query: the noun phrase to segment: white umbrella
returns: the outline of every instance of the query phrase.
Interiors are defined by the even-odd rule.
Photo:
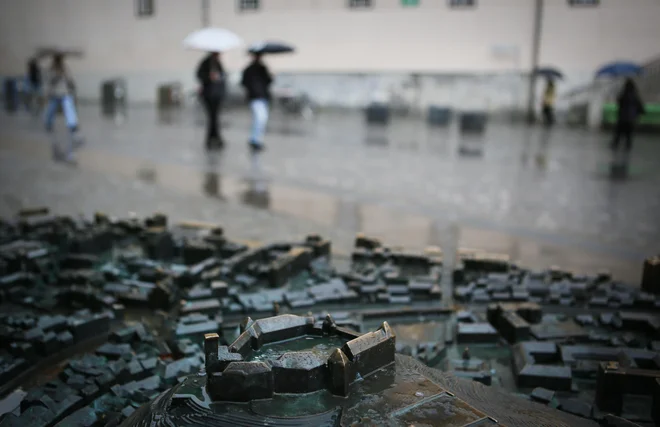
[[[223,52],[240,46],[243,44],[243,40],[236,34],[226,29],[209,27],[194,32],[190,34],[184,39],[183,44],[185,48],[210,52]]]

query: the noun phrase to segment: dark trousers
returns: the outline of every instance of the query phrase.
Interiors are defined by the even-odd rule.
[[[551,126],[555,123],[554,111],[553,107],[548,105],[544,105],[542,109],[543,119],[545,125],[547,126]]]
[[[221,104],[221,99],[214,97],[203,97],[203,101],[205,109],[207,116],[207,135],[206,137],[208,142],[214,139],[220,139],[219,126],[219,116]]]
[[[625,150],[630,151],[632,147],[632,139],[634,128],[634,124],[627,122],[618,122],[615,129],[615,134],[614,139],[612,143],[612,149],[617,150],[619,146],[620,141],[623,137],[625,140]]]

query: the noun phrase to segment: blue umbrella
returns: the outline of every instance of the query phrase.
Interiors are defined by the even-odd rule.
[[[637,64],[630,62],[620,61],[607,64],[601,67],[596,73],[596,77],[601,77],[605,76],[610,77],[615,77],[628,76],[639,75],[642,71],[642,67]]]
[[[292,46],[285,43],[280,42],[268,41],[262,41],[264,42],[255,43],[251,45],[248,51],[251,53],[272,54],[289,53],[294,52],[295,48]]]
[[[563,73],[557,69],[552,67],[540,67],[535,70],[536,74],[547,78],[554,79],[563,79]]]

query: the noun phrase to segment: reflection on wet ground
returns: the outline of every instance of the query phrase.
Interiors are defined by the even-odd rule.
[[[266,177],[263,170],[263,161],[261,152],[250,153],[250,166],[248,174],[245,180],[247,188],[242,192],[241,197],[242,202],[251,206],[262,209],[270,209],[270,193]]]
[[[206,153],[202,143],[204,130],[198,116],[187,110],[131,109],[121,119],[100,117],[97,107],[88,107],[79,112],[89,144],[79,154],[79,167],[107,174],[119,174],[173,190],[272,211],[351,231],[376,235],[393,245],[417,249],[430,245],[442,246],[450,257],[454,248],[467,247],[509,254],[512,259],[532,268],[546,268],[550,263],[583,272],[606,269],[623,279],[638,282],[642,257],[659,250],[660,226],[657,213],[660,209],[660,146],[653,136],[638,136],[635,151],[625,167],[613,165],[606,135],[579,130],[532,128],[490,122],[484,135],[462,135],[455,124],[447,128],[430,128],[420,119],[394,119],[390,126],[366,127],[362,114],[327,113],[308,121],[274,112],[267,138],[267,151],[252,154],[247,148],[247,131],[250,119],[245,112],[228,111],[222,119],[227,148],[219,152]],[[1,115],[1,149],[48,159],[47,139],[29,117]]]
[[[222,193],[220,167],[220,156],[215,153],[210,153],[207,157],[207,163],[204,175],[202,191],[207,196],[217,198],[221,200],[225,200]]]

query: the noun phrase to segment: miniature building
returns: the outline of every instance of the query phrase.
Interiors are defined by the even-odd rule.
[[[656,425],[660,424],[660,378],[656,378],[653,388],[653,402],[652,406],[653,410],[652,414],[652,418],[656,424]]]
[[[305,393],[325,389],[342,396],[348,395],[350,384],[358,378],[367,376],[393,363],[395,352],[395,334],[386,322],[376,331],[361,335],[347,329],[338,327],[329,314],[321,325],[316,324],[314,318],[286,314],[256,321],[247,318],[241,326],[242,334],[229,346],[219,346],[219,336],[214,333],[205,335],[205,347],[207,390],[212,399],[227,401],[244,401],[272,397],[273,393]],[[305,336],[341,337],[347,340],[341,348],[337,348],[327,357],[311,351],[295,351],[284,353],[274,360],[264,361],[249,361],[251,354],[265,345]]]
[[[465,271],[478,271],[499,272],[504,273],[508,272],[511,266],[509,257],[504,254],[485,253],[483,252],[464,250],[459,250],[459,255]]]
[[[316,234],[306,236],[305,245],[309,246],[312,250],[314,257],[326,256],[330,256],[331,252],[331,243],[328,239],[323,239],[320,235]]]
[[[490,304],[488,307],[487,314],[488,320],[492,325],[497,327],[499,321],[498,317],[504,312],[515,312],[520,317],[530,324],[536,324],[540,322],[543,314],[541,308],[537,303],[524,302],[522,303],[502,303]]]
[[[537,303],[525,303],[507,303],[489,304],[487,314],[488,320],[500,333],[505,338],[511,343],[528,340],[530,335],[530,323],[539,323],[543,315]]]
[[[572,377],[571,368],[566,366],[554,366],[549,364],[558,360],[559,355],[557,345],[551,342],[539,342],[529,341],[520,343],[512,347],[512,354],[514,375],[519,386],[533,388],[538,387],[542,387],[553,390],[570,390],[572,385]]]
[[[450,372],[454,375],[460,378],[470,379],[486,385],[491,385],[492,378],[490,366],[483,360],[471,357],[469,348],[467,346],[463,353],[462,359],[446,360],[444,370]]]
[[[498,329],[504,338],[505,338],[511,343],[522,341],[529,339],[530,331],[528,323],[514,312],[503,312],[498,325]]]
[[[617,415],[621,414],[623,407],[623,402],[624,394],[628,393],[641,394],[649,394],[654,396],[654,407],[657,407],[657,382],[660,378],[660,370],[652,370],[629,367],[632,359],[628,356],[628,362],[620,363],[615,361],[609,362],[600,362],[598,371],[596,395],[596,404],[602,409]],[[660,368],[657,364],[655,368]],[[655,410],[657,416],[657,408]]]
[[[494,343],[499,340],[499,336],[495,328],[488,323],[457,323],[457,341],[459,344],[470,343]]]
[[[660,254],[659,256],[651,257],[645,260],[643,270],[642,284],[641,287],[643,291],[654,294],[660,294]]]
[[[268,274],[270,285],[276,287],[284,285],[290,276],[298,273],[304,270],[310,262],[312,255],[312,250],[305,248],[291,248],[287,254],[277,259],[270,264]]]
[[[606,411],[617,411],[623,396],[631,391],[653,396],[625,406],[624,417],[660,423],[659,296],[616,281],[607,275],[579,276],[557,269],[534,272],[515,267],[505,260],[480,255],[465,259],[460,268],[465,280],[453,291],[466,302],[464,313],[441,301],[441,272],[457,264],[443,264],[442,253],[437,247],[417,255],[384,246],[376,239],[359,237],[349,271],[337,272],[329,262],[330,242],[314,235],[295,243],[275,243],[252,250],[227,238],[216,224],[188,231],[169,226],[164,215],[118,220],[100,214],[94,219],[59,217],[40,211],[19,221],[0,221],[0,302],[11,305],[0,314],[0,390],[22,388],[28,369],[38,376],[51,370],[52,360],[75,355],[53,379],[29,389],[16,409],[0,416],[0,424],[41,427],[57,425],[140,425],[489,425],[594,426]],[[501,336],[514,343],[511,363],[516,385],[499,374],[508,347]],[[591,392],[596,385],[603,408],[577,398],[575,390]],[[311,310],[308,316],[283,315],[255,321],[245,315],[258,319],[268,312],[298,312]],[[241,334],[228,346],[218,334],[237,326]],[[529,396],[540,406],[494,387],[484,388],[490,382]],[[618,362],[616,370],[606,364],[597,383],[576,380],[597,378],[603,362]],[[364,335],[352,331],[374,324],[383,326]],[[386,322],[398,320],[399,343]],[[411,330],[431,327],[432,333],[423,337]],[[434,370],[443,360],[452,374]],[[393,351],[398,343],[400,352],[417,357],[418,361]],[[551,304],[544,319],[540,304]],[[577,306],[566,313],[557,305]],[[199,347],[200,336],[205,336],[204,351]],[[487,323],[482,311],[488,301]],[[589,305],[608,308],[591,310]]]

